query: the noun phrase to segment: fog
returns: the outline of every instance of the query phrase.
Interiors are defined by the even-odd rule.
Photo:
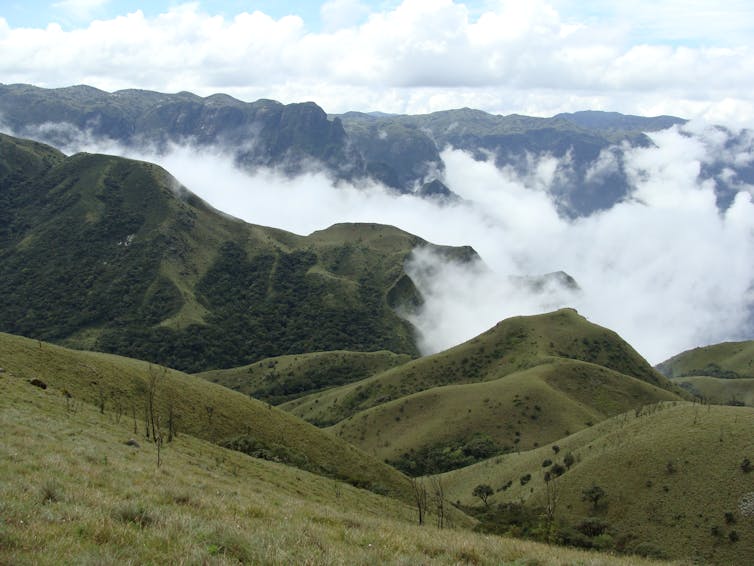
[[[565,306],[574,307],[589,320],[615,330],[653,364],[694,346],[729,340],[754,338],[752,325],[754,221],[752,187],[737,182],[731,168],[720,167],[721,175],[739,191],[729,208],[721,212],[716,205],[714,178],[702,181],[699,174],[703,167],[712,163],[742,166],[754,160],[750,143],[735,145],[727,132],[697,123],[652,134],[653,148],[623,148],[623,156],[606,150],[592,166],[592,176],[613,169],[620,158],[633,188],[629,198],[607,210],[578,220],[561,217],[549,188],[566,164],[548,155],[530,156],[527,174],[496,168],[493,162],[477,161],[464,152],[448,149],[441,153],[446,165],[445,181],[462,199],[445,203],[392,192],[376,184],[336,184],[322,171],[289,179],[271,169],[250,174],[235,168],[231,157],[215,150],[178,146],[163,154],[144,149],[137,151],[69,132],[67,151],[84,150],[119,154],[160,163],[190,189],[219,210],[249,222],[306,234],[339,222],[375,222],[394,225],[436,244],[474,246],[482,263],[458,265],[419,249],[413,254],[406,267],[426,299],[422,311],[409,317],[418,330],[423,353],[435,352],[467,340],[509,316],[539,313]],[[511,276],[544,274],[562,270],[575,278],[580,290],[561,287],[554,280],[535,292]]]

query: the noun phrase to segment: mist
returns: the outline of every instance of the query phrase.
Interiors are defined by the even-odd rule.
[[[498,169],[492,161],[476,161],[467,153],[447,148],[442,154],[446,166],[445,181],[462,199],[444,202],[397,194],[375,183],[334,183],[325,173],[314,171],[291,179],[270,168],[251,173],[238,169],[224,151],[181,145],[162,153],[146,148],[137,150],[72,131],[65,132],[66,152],[83,151],[111,153],[160,163],[191,190],[217,209],[249,222],[307,234],[339,222],[374,222],[393,225],[439,245],[472,245],[482,261],[459,265],[422,250],[415,250],[405,267],[426,299],[422,311],[407,316],[417,329],[422,353],[432,353],[470,339],[506,317],[550,311],[565,306],[573,307],[593,322],[615,330],[653,364],[691,347],[724,341],[754,338],[752,315],[754,271],[754,209],[751,186],[737,182],[727,164],[740,166],[752,162],[751,144],[735,145],[729,132],[696,124],[650,134],[655,147],[639,148],[623,147],[621,157],[607,149],[593,165],[590,175],[599,175],[621,165],[627,173],[632,188],[629,197],[608,210],[575,220],[561,216],[551,186],[568,164],[549,155],[529,155],[529,170],[522,176],[511,168]],[[716,205],[715,178],[700,179],[702,168],[714,163],[738,193],[724,212]],[[536,288],[522,284],[516,276],[536,276],[563,270],[577,281],[579,290],[560,285],[555,278]],[[65,125],[47,126],[47,133],[65,131]],[[31,137],[45,138],[42,131]]]

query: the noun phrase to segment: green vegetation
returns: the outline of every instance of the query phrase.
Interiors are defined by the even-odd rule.
[[[743,460],[754,455],[754,408],[715,406],[684,402],[664,402],[613,417],[558,441],[559,451],[554,458],[551,446],[495,457],[471,466],[441,475],[449,498],[468,511],[476,506],[475,517],[481,521],[479,530],[529,537],[538,540],[655,557],[661,556],[713,564],[746,564],[754,561],[754,532],[740,525],[750,525],[752,490],[750,475],[742,469]],[[474,486],[488,483],[495,491],[484,507],[472,493]],[[541,467],[545,458],[553,459],[552,467]],[[572,454],[572,462],[567,466],[563,455]],[[562,465],[561,473],[552,473],[556,465]]]
[[[409,361],[411,357],[386,351],[368,352],[330,351],[276,357],[265,359],[250,365],[226,370],[215,370],[201,373],[197,376],[275,405],[315,392],[363,379]]]
[[[0,362],[6,373],[20,380],[36,380],[58,391],[60,404],[74,410],[79,403],[95,404],[102,413],[127,424],[131,435],[155,438],[155,428],[161,426],[163,439],[172,431],[180,437],[188,435],[293,465],[410,501],[410,485],[406,478],[388,466],[377,461],[344,442],[276,408],[196,377],[143,362],[106,354],[76,351],[28,339],[0,333]]]
[[[16,358],[5,347],[0,355],[5,370],[0,373],[0,427],[4,431],[0,452],[0,563],[18,564],[157,563],[260,564],[300,563],[319,564],[454,564],[470,562],[480,564],[604,565],[628,566],[647,562],[477,534],[459,528],[471,524],[458,512],[446,515],[454,528],[435,529],[434,505],[427,508],[428,524],[417,526],[414,507],[331,479],[276,463],[252,458],[183,433],[163,449],[163,466],[157,467],[154,445],[132,441],[132,424],[128,414],[119,416],[108,400],[104,415],[97,406],[78,399],[74,404],[49,378],[54,374],[70,375],[74,384],[78,382],[68,361],[48,354],[57,348],[43,343],[49,373],[39,374],[51,383],[45,390],[33,385],[6,362]],[[134,370],[124,361],[107,356],[70,352],[71,358],[105,372],[104,359],[128,375]],[[204,382],[203,388],[210,392],[216,388]]]
[[[706,376],[725,379],[754,378],[754,341],[747,341],[743,342],[729,342],[692,349],[677,355],[659,364],[656,368],[665,375],[671,378],[675,378],[691,376]]]
[[[410,325],[392,310],[402,302],[415,303],[417,298],[406,283],[403,262],[415,247],[430,244],[395,228],[375,225],[344,224],[303,237],[275,229],[249,225],[222,215],[197,199],[158,166],[109,156],[80,154],[67,158],[48,146],[1,135],[0,150],[0,330],[79,348],[117,353],[192,372],[241,366],[271,356],[329,350],[391,351],[412,356],[418,354]],[[437,248],[439,252],[467,258],[475,255],[471,249]]]
[[[467,465],[494,455],[541,446],[609,417],[656,401],[680,399],[679,390],[655,370],[613,332],[592,324],[568,308],[551,314],[508,319],[476,338],[445,352],[415,360],[358,382],[309,395],[280,406],[320,426],[333,425],[332,432],[411,475],[435,473]]]

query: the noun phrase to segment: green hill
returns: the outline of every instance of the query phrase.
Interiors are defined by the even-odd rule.
[[[386,351],[368,352],[331,351],[275,357],[266,359],[246,366],[224,370],[214,370],[197,374],[197,376],[256,398],[276,405],[314,392],[360,380],[385,370],[410,361],[411,357]]]
[[[422,475],[464,466],[499,453],[530,449],[552,442],[607,418],[633,408],[658,401],[679,399],[675,394],[634,378],[591,364],[568,360],[560,360],[484,382],[439,387],[406,396],[363,411],[338,423],[331,430],[340,437],[411,475]]]
[[[415,475],[460,467],[497,453],[527,449],[555,440],[628,409],[663,400],[679,399],[682,391],[657,372],[614,332],[588,322],[570,308],[547,314],[507,319],[474,339],[444,352],[418,359],[363,380],[285,403],[280,407],[320,426],[334,425],[333,432],[408,473]]]
[[[744,378],[730,379],[705,376],[674,377],[672,381],[695,396],[707,402],[722,405],[741,405],[754,406],[754,378]]]
[[[106,354],[71,350],[50,344],[0,333],[0,367],[15,379],[38,380],[66,395],[59,397],[59,404],[74,405],[83,402],[98,406],[102,413],[119,422],[134,435],[145,435],[145,426],[161,428],[164,437],[190,435],[339,479],[377,491],[409,499],[409,481],[394,470],[344,442],[291,415],[269,405],[193,376],[140,361]],[[147,412],[150,402],[154,408],[150,419]]]
[[[118,423],[109,409],[103,416],[96,406],[80,402],[67,407],[60,390],[50,387],[44,391],[6,371],[0,373],[0,425],[4,435],[0,447],[0,563],[24,565],[81,564],[239,564],[451,564],[533,564],[565,566],[573,564],[631,566],[656,563],[479,534],[457,529],[438,529],[431,525],[416,526],[415,510],[397,501],[293,468],[230,451],[184,434],[162,449],[162,465],[157,467],[154,445],[143,443],[140,448],[124,444],[133,432],[127,418]]]
[[[358,412],[411,394],[441,386],[487,381],[562,359],[578,360],[601,366],[672,391],[674,387],[614,332],[589,322],[572,309],[562,309],[552,313],[506,319],[481,335],[458,346],[431,356],[427,356],[359,382],[299,399],[283,405],[285,409],[321,426],[332,425]]]
[[[110,156],[82,154],[66,157],[48,146],[0,134],[0,330],[79,348],[117,353],[189,371],[236,367],[277,355],[341,349],[363,351],[387,350],[408,355],[418,354],[411,326],[391,308],[419,301],[418,294],[402,267],[413,248],[430,244],[396,228],[371,224],[342,224],[305,237],[271,228],[246,224],[215,211],[185,189],[165,171],[155,165]],[[437,248],[440,252],[468,258],[476,255],[470,248]]]
[[[754,467],[754,409],[671,402],[664,403],[620,415],[534,451],[497,457],[441,476],[450,499],[465,505],[485,507],[471,492],[479,484],[492,486],[485,530],[515,533],[607,549],[678,558],[706,564],[748,564],[754,562],[754,506]],[[548,501],[554,519],[547,527]]]
[[[746,341],[742,342],[729,342],[692,349],[677,355],[659,364],[656,368],[669,378],[692,376],[707,376],[726,379],[754,378],[754,341]]]

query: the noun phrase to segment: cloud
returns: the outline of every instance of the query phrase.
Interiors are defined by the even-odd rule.
[[[160,155],[149,149],[125,149],[59,125],[47,125],[27,134],[39,137],[54,135],[68,140],[68,151],[103,151],[159,162],[193,191],[220,210],[250,222],[306,234],[339,222],[375,222],[394,225],[439,245],[473,245],[485,264],[457,265],[418,251],[407,267],[426,299],[424,310],[410,318],[419,331],[424,352],[437,351],[473,337],[505,317],[549,311],[564,306],[574,307],[594,322],[616,330],[653,364],[692,346],[754,337],[754,262],[754,206],[749,186],[739,181],[730,207],[723,213],[716,207],[715,184],[732,179],[734,168],[753,163],[754,150],[750,132],[737,134],[698,123],[651,134],[653,147],[622,147],[622,153],[606,151],[593,163],[592,170],[610,169],[619,155],[632,187],[629,198],[608,210],[578,219],[561,218],[550,185],[568,164],[546,155],[531,155],[523,173],[475,159],[462,151],[443,151],[446,179],[462,199],[445,205],[410,195],[397,195],[375,183],[357,186],[334,182],[320,171],[289,179],[273,170],[263,169],[251,174],[235,168],[232,158],[221,151],[178,146]],[[516,277],[561,271],[571,274],[581,289],[577,292],[551,279],[540,290],[525,285]],[[714,164],[719,172],[703,181],[698,173]]]
[[[265,97],[288,102],[314,99],[330,112],[377,109],[392,112],[424,112],[468,105],[493,112],[544,115],[587,108],[639,113],[670,113],[725,121],[754,123],[754,33],[734,33],[731,28],[751,32],[752,9],[737,1],[727,13],[709,3],[695,3],[700,13],[709,12],[713,29],[703,34],[699,17],[686,16],[676,3],[672,9],[653,5],[652,12],[660,10],[665,27],[657,25],[658,32],[678,36],[674,17],[686,21],[692,35],[705,41],[680,43],[644,34],[638,42],[636,32],[650,20],[615,9],[611,16],[591,16],[571,2],[535,0],[528,2],[499,1],[487,3],[484,10],[471,10],[465,3],[448,0],[404,0],[393,7],[368,14],[359,0],[332,0],[322,5],[323,31],[311,32],[298,15],[276,19],[258,11],[226,18],[205,12],[199,3],[177,5],[152,18],[137,11],[67,31],[55,24],[43,29],[23,29],[0,25],[0,70],[5,82],[28,82],[48,87],[84,83],[108,90],[133,87],[169,91],[189,90],[206,95],[220,90],[247,100]],[[75,4],[80,8],[93,8],[96,2]]]

